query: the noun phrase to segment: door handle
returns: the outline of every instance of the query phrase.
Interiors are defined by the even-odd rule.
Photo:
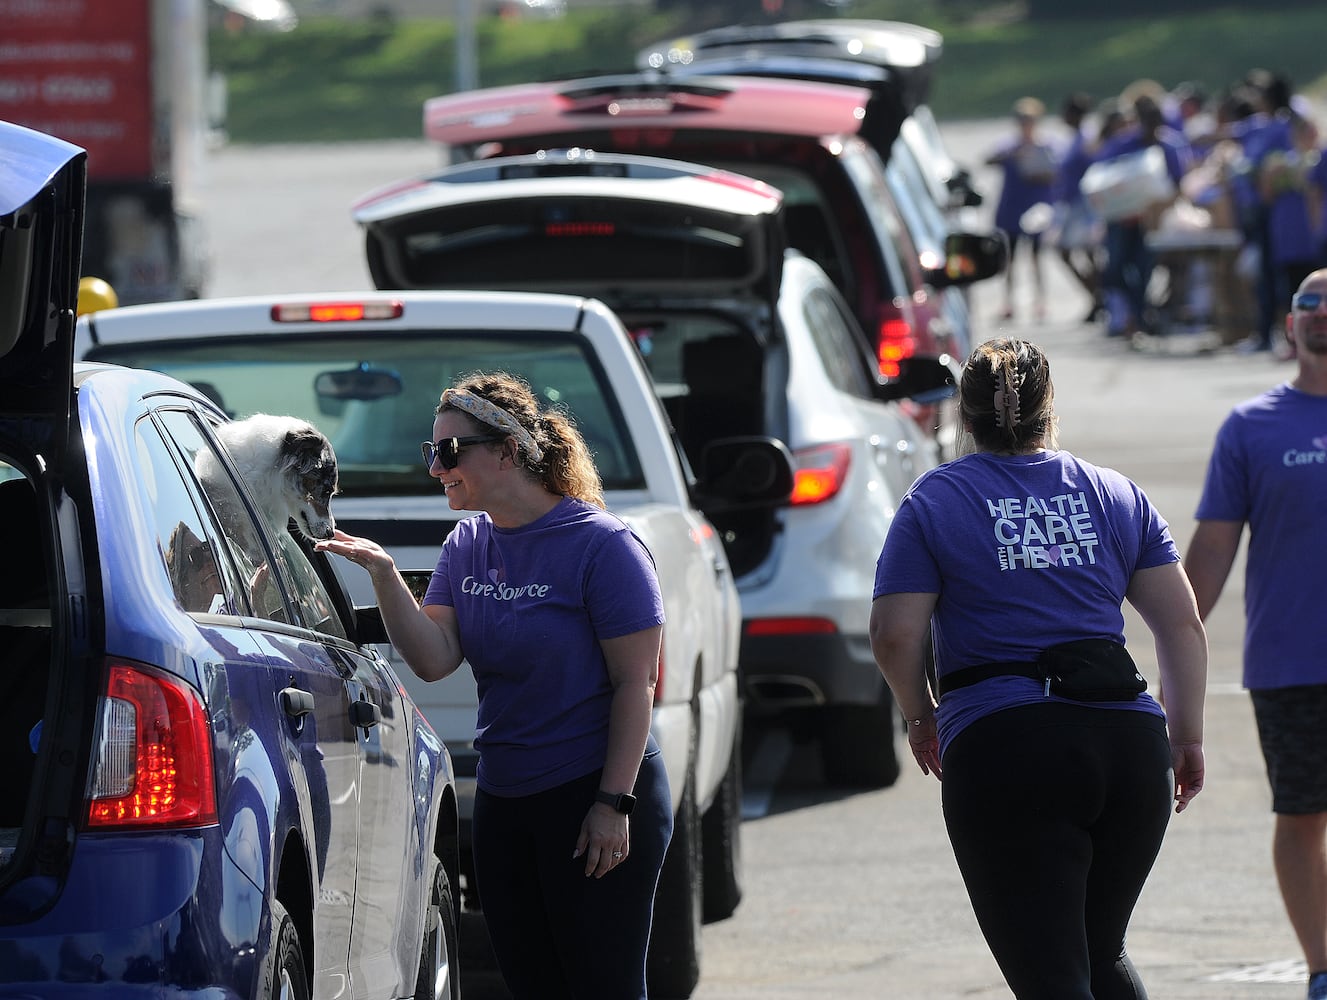
[[[313,711],[314,707],[314,700],[310,693],[290,686],[280,692],[281,703],[286,714],[292,717],[299,718]]]
[[[380,717],[380,711],[377,705],[366,700],[360,700],[350,704],[350,717],[354,727],[367,729],[378,724]]]

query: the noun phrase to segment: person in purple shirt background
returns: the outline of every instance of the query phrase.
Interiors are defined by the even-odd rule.
[[[1300,284],[1285,326],[1297,353],[1296,377],[1234,408],[1218,430],[1196,514],[1198,523],[1184,559],[1204,621],[1212,614],[1233,565],[1246,523],[1249,528],[1244,597],[1245,626],[1243,684],[1249,689],[1272,796],[1274,865],[1283,901],[1308,966],[1310,1000],[1327,1000],[1327,657],[1322,642],[1323,601],[1327,590],[1327,535],[1323,523],[1327,486],[1327,269],[1315,271]]]
[[[1082,178],[1093,159],[1093,141],[1086,131],[1086,119],[1094,107],[1092,98],[1085,93],[1077,92],[1066,96],[1061,109],[1061,119],[1071,132],[1069,142],[1059,157],[1051,192],[1055,213],[1050,235],[1066,267],[1091,298],[1091,305],[1084,322],[1092,322],[1104,315],[1105,307],[1101,287],[1098,254],[1104,235],[1104,226],[1089,205],[1080,188]]]
[[[1044,104],[1035,97],[1025,97],[1015,102],[1013,115],[1018,132],[987,157],[985,163],[1002,169],[1002,182],[994,219],[995,227],[1005,234],[1009,244],[1009,258],[1006,274],[1002,318],[1008,320],[1014,317],[1013,291],[1014,287],[1013,273],[1020,246],[1027,244],[1034,289],[1034,316],[1039,320],[1045,317],[1045,289],[1041,261],[1042,232],[1047,224],[1030,228],[1026,220],[1029,210],[1042,205],[1050,212],[1057,159],[1053,147],[1038,136],[1038,128],[1045,111]]]
[[[646,998],[645,968],[654,894],[674,823],[667,774],[650,730],[664,616],[662,597],[651,553],[625,523],[605,510],[601,483],[584,440],[564,413],[545,409],[523,379],[502,372],[470,375],[442,393],[423,453],[428,472],[444,488],[451,509],[479,512],[458,522],[446,539],[422,604],[417,604],[389,554],[376,543],[341,532],[318,546],[368,569],[391,641],[416,675],[437,681],[468,661],[477,681],[479,709],[475,744],[479,757],[471,838],[477,887],[498,966],[515,1000],[569,1000],[574,997]]]
[[[1244,345],[1246,351],[1270,350],[1273,346],[1273,330],[1278,317],[1277,288],[1280,280],[1276,252],[1272,242],[1271,205],[1260,185],[1259,178],[1265,160],[1269,153],[1293,149],[1290,127],[1292,88],[1285,76],[1254,68],[1245,75],[1244,84],[1254,108],[1253,113],[1231,126],[1229,133],[1241,146],[1246,169],[1235,181],[1235,195],[1244,215],[1245,240],[1258,248],[1258,266],[1256,286],[1257,306],[1257,325],[1254,333]]]
[[[940,778],[944,822],[979,925],[1013,993],[1020,1000],[1140,1000],[1147,995],[1124,948],[1131,913],[1161,846],[1171,809],[1182,811],[1203,786],[1203,710],[1207,657],[1205,632],[1166,523],[1139,487],[1123,476],[1058,450],[1053,385],[1045,354],[1028,341],[1005,339],[982,343],[967,360],[960,381],[960,413],[976,450],[920,476],[900,505],[878,560],[870,624],[872,651],[905,719],[910,747],[922,771]],[[1041,655],[1064,643],[1090,646],[1107,679],[1136,680],[1124,643],[1123,601],[1137,609],[1153,636],[1166,709],[1136,686],[1111,682],[1090,693],[1068,689],[1035,666]],[[930,647],[940,696],[937,707],[926,670]]]
[[[1109,320],[1107,334],[1113,336],[1129,335],[1136,332],[1154,332],[1146,293],[1155,267],[1155,255],[1146,242],[1148,220],[1140,216],[1109,221],[1106,228],[1107,264],[1101,281],[1106,289],[1118,291],[1127,311],[1124,315],[1112,315]],[[1177,190],[1184,175],[1191,167],[1191,155],[1187,142],[1182,135],[1165,124],[1158,100],[1152,93],[1143,90],[1125,106],[1132,114],[1133,121],[1123,130],[1101,145],[1096,154],[1095,161],[1105,161],[1155,145],[1162,147],[1168,172]]]
[[[1327,262],[1321,257],[1316,233],[1317,221],[1311,208],[1311,172],[1318,164],[1320,158],[1317,127],[1311,119],[1293,111],[1288,116],[1284,140],[1264,154],[1258,174],[1259,193],[1267,208],[1268,248],[1271,255],[1274,305],[1283,315],[1291,310],[1291,296],[1306,276]]]

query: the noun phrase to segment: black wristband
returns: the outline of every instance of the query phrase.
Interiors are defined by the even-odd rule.
[[[619,814],[630,815],[636,803],[636,799],[634,795],[627,793],[612,793],[601,789],[596,792],[596,802],[612,806]]]

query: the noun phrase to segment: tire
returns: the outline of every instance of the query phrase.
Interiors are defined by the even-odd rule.
[[[702,856],[703,920],[707,923],[724,920],[732,916],[742,898],[741,867],[742,775],[740,725],[734,740],[729,765],[713,802],[702,818]]]
[[[425,916],[419,970],[414,1000],[460,1000],[458,912],[452,887],[446,869],[436,857],[432,862],[433,869],[431,890]]]
[[[894,703],[887,687],[882,684],[881,693],[876,703],[869,705],[850,705],[830,706],[823,710],[821,737],[822,764],[825,781],[833,786],[860,788],[880,788],[892,786],[900,775],[900,766],[894,743]]]
[[[694,773],[689,773],[656,892],[652,926],[647,958],[647,979],[648,993],[652,1000],[687,1000],[699,982],[702,920],[702,879],[700,852],[700,825],[696,801]]]
[[[274,900],[271,906],[271,943],[260,977],[258,995],[263,1000],[310,1000],[311,995],[301,943],[293,920],[282,904]]]

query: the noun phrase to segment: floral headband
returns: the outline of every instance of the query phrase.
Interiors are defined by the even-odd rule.
[[[533,462],[539,462],[543,456],[543,451],[528,430],[512,415],[488,400],[464,389],[450,388],[441,393],[441,407],[451,406],[466,412],[480,421],[515,437],[520,449],[524,450]]]

